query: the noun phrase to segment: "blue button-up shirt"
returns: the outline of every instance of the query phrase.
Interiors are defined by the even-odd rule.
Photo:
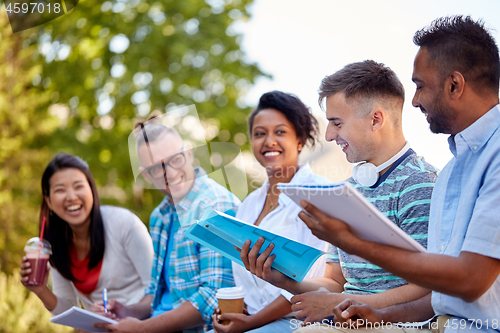
[[[466,129],[448,139],[451,152],[454,156],[439,175],[432,197],[429,227],[428,250],[433,253],[438,253],[456,257],[463,251],[475,253],[500,260],[500,108],[498,104]],[[459,298],[436,292],[432,293],[432,305],[436,314],[448,314],[455,317],[455,321],[451,321],[447,332],[495,332],[500,331],[500,278],[498,277],[486,293],[474,302],[468,303]],[[460,318],[478,321],[477,326],[468,320],[465,330],[461,325]],[[481,322],[482,330],[476,329]]]
[[[190,301],[193,306],[199,311],[206,323],[208,328],[211,328],[212,315],[217,303],[215,296],[217,289],[234,286],[230,260],[223,257],[219,254],[185,237],[184,234],[191,224],[202,216],[206,209],[214,209],[234,214],[240,199],[208,177],[202,169],[196,169],[197,177],[190,192],[180,201],[174,205],[169,197],[165,197],[158,207],[153,211],[150,217],[150,232],[153,243],[154,253],[151,281],[145,293],[155,296],[152,306],[153,312],[159,305],[167,284],[162,275],[165,256],[167,252],[167,240],[173,236],[173,248],[168,261],[168,272],[171,301],[174,308],[176,308],[186,301]],[[172,236],[168,234],[170,224],[174,221],[181,224],[179,228]],[[203,327],[191,330],[186,330],[183,332],[203,332]]]

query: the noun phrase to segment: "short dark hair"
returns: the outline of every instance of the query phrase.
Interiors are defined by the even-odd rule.
[[[42,176],[41,184],[42,190],[42,200],[39,221],[39,228],[41,228],[42,221],[45,217],[47,222],[43,237],[48,240],[52,247],[53,254],[50,257],[50,264],[65,278],[71,281],[78,281],[72,273],[71,268],[72,264],[70,256],[70,249],[72,245],[73,235],[72,231],[67,222],[62,219],[54,213],[51,213],[46,201],[44,197],[50,197],[50,178],[57,172],[61,170],[72,168],[80,170],[86,177],[92,191],[93,197],[93,206],[90,215],[91,220],[89,228],[90,240],[89,260],[88,267],[89,270],[97,266],[103,257],[105,248],[105,237],[98,194],[94,179],[89,169],[88,164],[79,157],[64,153],[58,153],[47,166]]]
[[[437,68],[443,80],[451,71],[457,71],[461,73],[475,91],[479,92],[486,88],[498,93],[499,88],[500,66],[498,47],[493,37],[485,27],[482,20],[475,21],[469,16],[458,15],[438,18],[428,26],[415,33],[413,40],[416,45],[427,49],[432,65]]]
[[[162,124],[154,123],[146,123],[138,122],[134,130],[134,133],[137,134],[136,143],[136,148],[137,150],[142,146],[147,143],[154,142],[161,138],[167,134],[171,134],[176,136],[182,139],[175,129],[166,126]]]
[[[378,63],[372,60],[364,60],[366,61],[352,63],[347,65],[335,73],[324,78],[321,83],[319,90],[319,97],[318,101],[321,107],[324,99],[341,92],[345,94],[345,99],[360,98],[376,98],[382,100],[390,99],[397,102],[397,106],[402,110],[405,94],[404,87],[394,71],[382,63]]]
[[[264,94],[260,98],[258,106],[251,114],[248,121],[250,138],[252,135],[252,129],[255,117],[261,110],[268,109],[274,109],[284,114],[287,119],[294,127],[297,136],[303,145],[309,143],[313,148],[316,142],[319,130],[318,123],[315,117],[311,113],[308,107],[295,95],[278,91],[272,91]]]
[[[134,125],[133,133],[136,138],[136,150],[138,155],[140,148],[144,145],[148,145],[152,142],[154,142],[166,135],[169,134],[173,135],[177,137],[182,141],[184,140],[175,129],[164,125],[161,121],[161,113],[154,112],[149,115],[147,119],[143,120],[137,120]],[[150,155],[151,161],[153,161],[153,156]],[[139,163],[142,164],[143,160],[142,162],[139,158]]]

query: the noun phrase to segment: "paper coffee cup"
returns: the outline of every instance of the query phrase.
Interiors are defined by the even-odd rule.
[[[46,276],[47,272],[47,263],[52,253],[51,246],[47,240],[42,240],[41,244],[38,237],[34,237],[29,240],[24,248],[26,255],[27,260],[30,264],[31,272],[28,276],[28,280],[27,284],[32,285],[42,285],[45,281]]]
[[[217,290],[216,296],[221,314],[228,313],[243,313],[244,303],[244,292],[242,287],[233,287],[229,288],[222,288]],[[223,320],[221,324],[225,325],[229,324],[230,320]]]

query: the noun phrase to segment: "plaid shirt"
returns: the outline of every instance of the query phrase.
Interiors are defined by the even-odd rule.
[[[217,289],[234,286],[230,260],[223,257],[219,254],[185,237],[184,234],[191,224],[202,216],[205,210],[210,208],[226,212],[233,210],[233,216],[239,202],[237,197],[211,179],[207,177],[203,169],[196,168],[196,172],[200,173],[196,179],[190,192],[175,206],[167,195],[150,216],[150,232],[154,248],[153,264],[150,283],[145,294],[155,295],[152,306],[153,311],[160,303],[162,295],[166,287],[162,274],[164,260],[167,250],[168,231],[171,223],[177,218],[180,222],[180,229],[173,235],[174,239],[173,249],[170,256],[168,271],[172,304],[175,309],[186,301],[190,301],[193,306],[199,311],[206,323],[205,328],[212,328],[212,315],[217,303],[215,296]],[[205,327],[200,327],[183,332],[203,332]]]

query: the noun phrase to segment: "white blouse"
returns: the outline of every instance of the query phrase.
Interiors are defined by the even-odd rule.
[[[278,199],[279,205],[260,221],[259,227],[321,250],[326,250],[326,243],[312,234],[310,230],[298,216],[302,208],[296,204],[288,197],[281,193]],[[244,299],[249,314],[255,314],[272,302],[282,294],[288,299],[290,294],[253,275],[242,266],[233,262],[232,264],[233,274],[236,286],[242,286],[245,293]],[[237,210],[236,218],[254,225],[263,208],[269,188],[269,183],[267,179],[264,184],[246,197]],[[289,184],[323,185],[331,182],[331,180],[313,173],[308,163],[301,166],[292,179]],[[326,262],[324,255],[315,262],[305,278],[324,276]]]

